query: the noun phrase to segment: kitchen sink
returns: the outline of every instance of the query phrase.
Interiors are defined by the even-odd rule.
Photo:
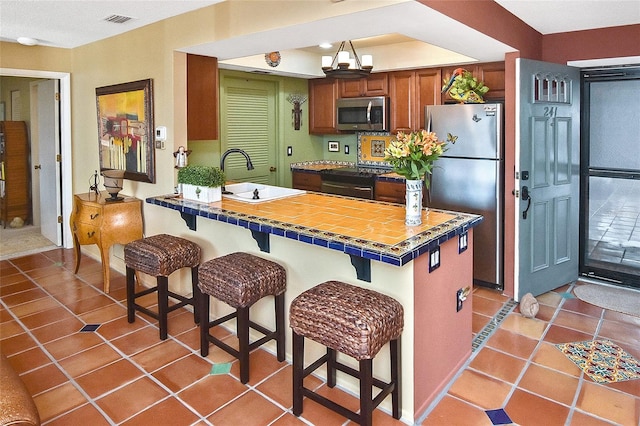
[[[260,203],[298,195],[306,193],[306,191],[302,190],[288,188],[269,185],[246,182],[240,182],[242,183],[228,184],[226,185],[222,197],[228,199],[251,203]]]

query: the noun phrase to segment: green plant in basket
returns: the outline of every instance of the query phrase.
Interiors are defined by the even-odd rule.
[[[225,181],[225,177],[224,173],[220,168],[212,166],[196,165],[192,165],[190,164],[178,170],[178,183],[184,184],[188,184],[201,187],[219,187],[224,185]]]
[[[448,81],[443,79],[444,84],[442,88],[442,93],[448,92],[449,96],[453,99],[466,103],[484,103],[483,96],[489,91],[489,87],[485,86],[483,82],[474,77],[471,72],[461,68],[457,68],[453,72],[451,77]]]

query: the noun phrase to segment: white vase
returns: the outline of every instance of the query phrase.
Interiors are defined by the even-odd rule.
[[[187,184],[182,184],[182,190],[183,198],[186,199],[208,203],[219,201],[222,199],[221,187],[205,187]]]
[[[405,209],[405,224],[408,226],[416,226],[422,224],[422,201],[423,179],[414,180],[406,179],[406,186]]]

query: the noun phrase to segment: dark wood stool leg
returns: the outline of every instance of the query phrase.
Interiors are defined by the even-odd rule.
[[[209,341],[208,337],[209,333],[209,313],[210,299],[208,294],[201,293],[198,302],[199,308],[198,308],[200,317],[199,322],[200,334],[201,356],[206,357],[209,353]]]
[[[293,414],[297,416],[301,416],[303,409],[303,388],[304,344],[304,337],[292,331],[293,373]]]
[[[401,371],[400,355],[401,357],[400,348],[400,336],[398,339],[390,341],[391,379],[395,386],[392,392],[392,414],[395,419],[400,419],[401,415]]]
[[[127,319],[129,323],[133,323],[135,320],[135,270],[129,267],[126,267],[126,281],[127,303]]]
[[[326,364],[327,370],[327,386],[331,388],[335,387],[336,383],[336,372],[337,372],[335,364],[336,364],[336,351],[332,349],[327,347],[327,360]]]
[[[284,292],[282,294],[275,296],[275,304],[276,326],[277,357],[277,361],[281,362],[285,360],[285,301]]]
[[[237,308],[237,334],[239,341],[239,351],[240,373],[240,378],[242,383],[245,384],[249,381],[249,307]]]
[[[199,299],[202,295],[199,289],[198,284],[198,266],[196,266],[191,268],[192,292],[191,304],[192,304],[194,316],[194,322],[198,325],[200,318],[198,310],[199,308]]]
[[[167,331],[168,301],[168,277],[164,276],[157,276],[158,300],[158,316],[160,336],[161,341],[167,339]]]
[[[372,359],[364,359],[359,362],[360,374],[360,426],[371,426],[372,424],[373,411],[372,390],[373,382]]]

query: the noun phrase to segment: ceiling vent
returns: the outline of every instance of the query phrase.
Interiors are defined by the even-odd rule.
[[[119,24],[123,24],[131,20],[136,19],[131,17],[120,15],[114,15],[116,14],[108,16],[102,20],[105,20],[103,21]]]

